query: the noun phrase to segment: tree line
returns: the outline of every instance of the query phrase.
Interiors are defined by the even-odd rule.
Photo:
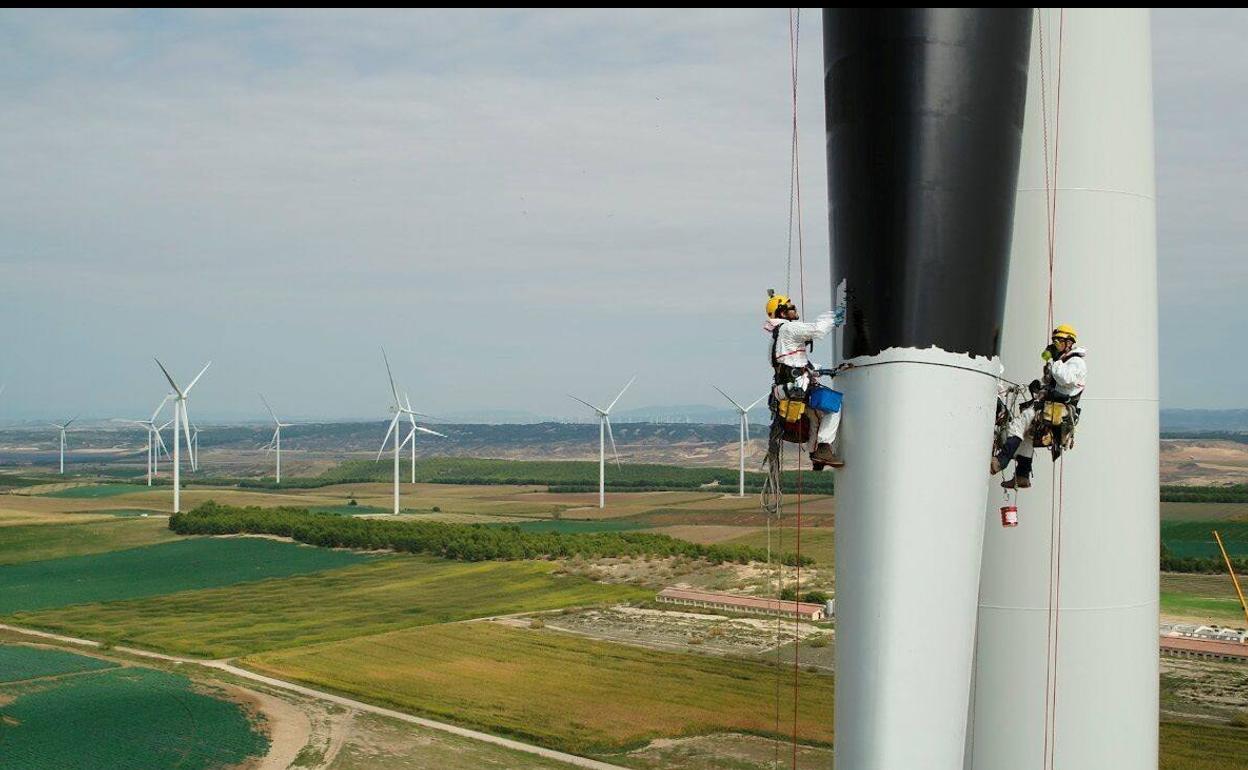
[[[522,531],[519,527],[348,517],[310,512],[305,509],[287,507],[269,508],[228,506],[208,501],[185,513],[172,515],[169,526],[172,531],[186,535],[265,534],[290,538],[309,545],[370,550],[390,550],[467,561],[564,558],[649,557],[682,556],[715,564],[765,562],[766,551],[757,547],[698,544],[663,535],[635,532],[568,533]],[[796,564],[796,556],[785,554],[784,564]],[[801,557],[803,566],[813,562],[809,557]]]

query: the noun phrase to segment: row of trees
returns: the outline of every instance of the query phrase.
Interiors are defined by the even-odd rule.
[[[1184,556],[1176,556],[1163,543],[1161,547],[1160,566],[1161,571],[1168,572],[1207,574],[1227,574],[1227,569],[1225,561],[1220,555],[1216,557]],[[1231,561],[1237,575],[1248,575],[1248,558],[1231,556]]]
[[[180,534],[217,535],[248,533],[280,536],[316,546],[375,550],[384,549],[468,561],[582,557],[586,558],[634,556],[649,557],[681,556],[716,563],[746,563],[766,560],[766,551],[754,547],[697,544],[663,535],[634,532],[571,533],[523,531],[517,527],[508,527],[348,517],[313,513],[299,508],[268,508],[225,506],[209,500],[187,513],[177,514],[170,519],[170,529]],[[796,557],[788,556],[785,563],[796,563]],[[808,557],[802,557],[802,564],[812,563]]]
[[[1160,492],[1160,501],[1165,502],[1224,503],[1243,503],[1248,502],[1248,485],[1242,484],[1214,487],[1194,486],[1162,486]]]

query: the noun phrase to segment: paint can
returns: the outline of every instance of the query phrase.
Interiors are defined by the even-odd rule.
[[[1018,526],[1018,508],[1014,505],[1006,505],[1001,507],[1000,511],[1001,519],[1001,523],[1003,527],[1014,527]]]

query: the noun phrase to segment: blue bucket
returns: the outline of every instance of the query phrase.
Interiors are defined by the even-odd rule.
[[[809,407],[818,411],[828,413],[835,413],[840,411],[842,407],[843,396],[841,392],[820,385],[816,385],[810,392],[808,403]]]

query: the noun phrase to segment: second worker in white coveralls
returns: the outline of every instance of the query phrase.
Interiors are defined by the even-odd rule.
[[[813,322],[800,322],[797,308],[786,295],[772,295],[766,304],[767,320],[763,328],[772,337],[771,362],[775,373],[774,402],[787,398],[786,392],[798,389],[808,394],[814,386],[817,369],[809,360],[808,351],[813,343],[844,323],[844,308],[823,313]],[[838,432],[841,416],[839,411],[826,412],[811,408],[807,410],[812,429],[808,445],[811,459],[819,467],[841,467],[845,464],[832,448]]]

